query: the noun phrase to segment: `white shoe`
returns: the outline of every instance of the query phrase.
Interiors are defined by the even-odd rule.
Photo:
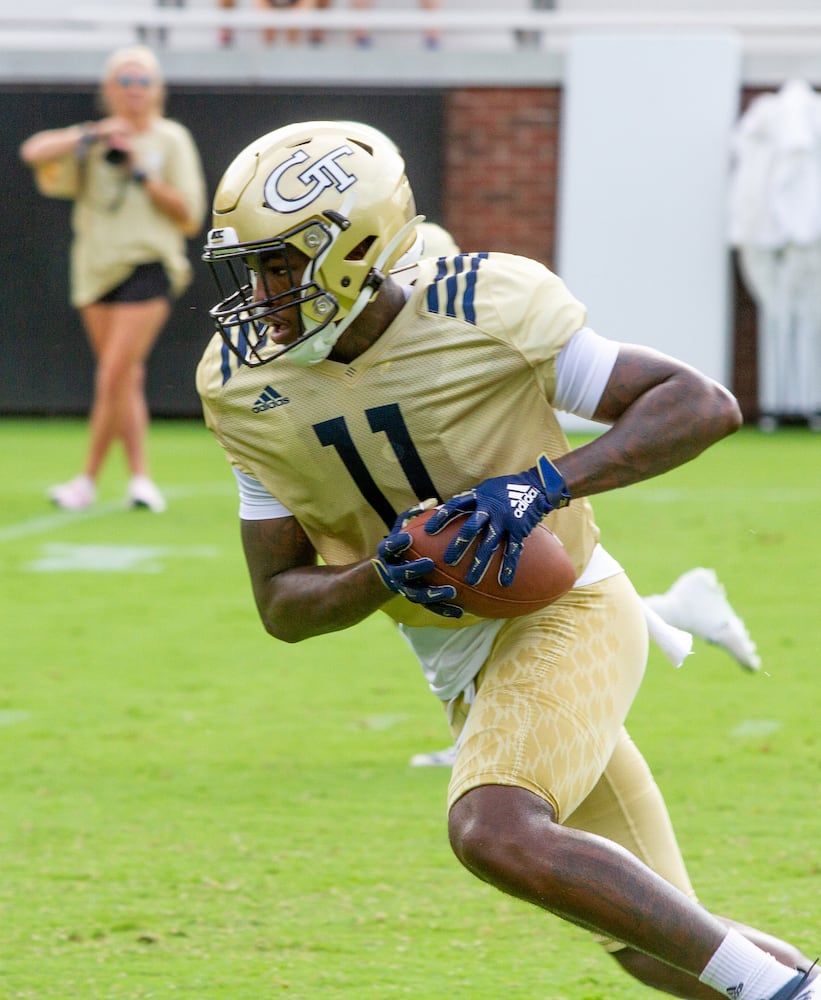
[[[81,510],[92,506],[96,499],[96,488],[94,482],[89,476],[82,474],[67,482],[50,488],[47,493],[48,498],[56,505],[67,510]]]
[[[761,660],[743,621],[734,611],[727,598],[725,590],[713,570],[699,567],[687,572],[677,579],[665,594],[654,595],[646,599],[650,605],[666,622],[724,649],[742,666],[752,672],[761,668]]]
[[[146,508],[156,513],[160,513],[166,510],[166,501],[154,483],[147,476],[134,476],[129,483],[127,501],[130,508]]]
[[[457,747],[453,745],[443,750],[426,753],[420,753],[413,756],[410,760],[410,765],[414,767],[452,767],[456,757],[457,751]]]

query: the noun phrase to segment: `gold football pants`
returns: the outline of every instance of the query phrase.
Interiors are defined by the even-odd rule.
[[[490,784],[523,787],[549,802],[561,823],[585,830],[619,843],[688,895],[694,896],[664,801],[647,765],[624,728],[625,719],[638,690],[646,664],[648,637],[640,599],[624,573],[573,591],[547,609],[506,622],[475,682],[475,694],[470,705],[463,694],[451,706],[452,729],[461,742],[448,791],[449,806],[474,787]],[[602,939],[603,944],[614,951],[621,945]]]

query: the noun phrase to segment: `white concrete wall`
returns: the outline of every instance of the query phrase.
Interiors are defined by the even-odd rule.
[[[590,326],[607,337],[651,346],[681,358],[727,385],[730,379],[730,290],[726,237],[726,213],[730,131],[736,116],[741,53],[732,35],[653,36],[606,34],[576,37],[569,48],[563,105],[557,267],[573,292],[588,306]]]

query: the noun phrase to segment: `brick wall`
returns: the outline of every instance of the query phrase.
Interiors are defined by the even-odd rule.
[[[554,251],[561,90],[557,88],[509,88],[501,89],[469,88],[449,92],[445,112],[445,160],[444,223],[464,249],[492,249],[516,252],[552,264]]]

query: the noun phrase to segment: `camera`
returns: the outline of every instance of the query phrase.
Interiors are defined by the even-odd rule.
[[[124,164],[128,158],[128,153],[124,150],[116,146],[110,146],[103,155],[106,162],[114,166],[120,166]]]

